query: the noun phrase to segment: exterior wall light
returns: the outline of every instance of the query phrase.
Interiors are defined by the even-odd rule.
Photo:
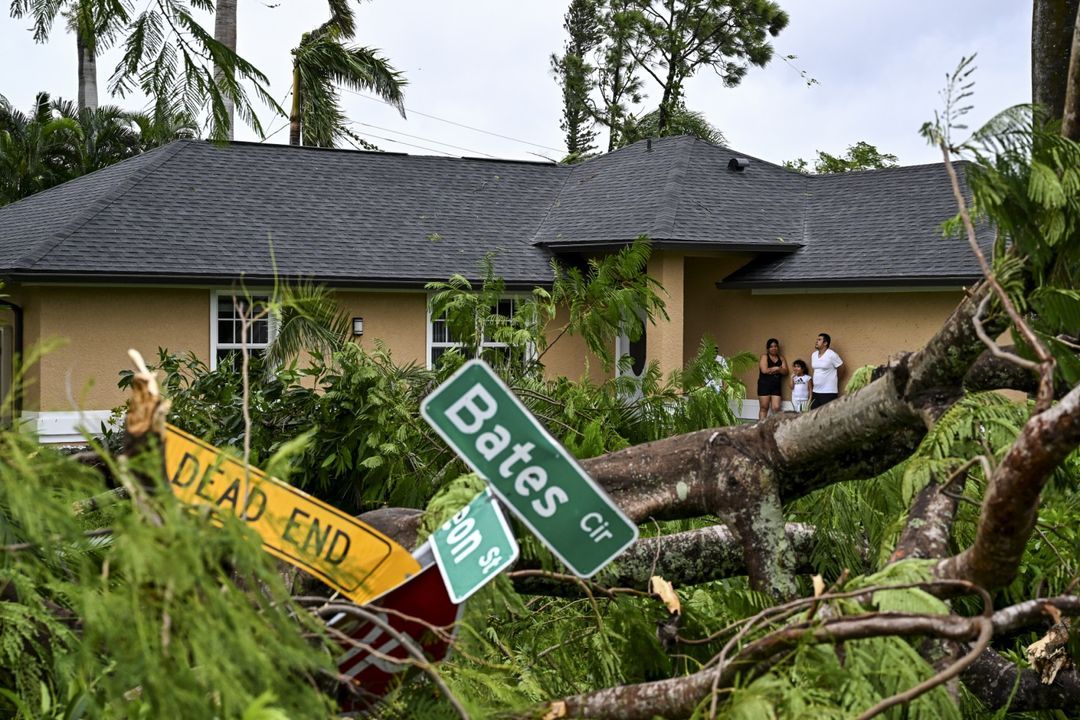
[[[358,337],[363,335],[364,331],[364,319],[361,317],[352,317],[352,333],[354,337]]]

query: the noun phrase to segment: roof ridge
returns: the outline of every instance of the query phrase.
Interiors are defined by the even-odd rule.
[[[661,191],[661,205],[649,233],[650,237],[673,237],[680,199],[680,192],[684,183],[690,156],[690,149],[697,143],[698,139],[691,136],[684,136],[692,139],[688,142],[684,141],[678,144],[674,159],[668,171],[665,184]]]
[[[94,202],[83,216],[74,218],[55,233],[51,241],[43,243],[18,259],[13,266],[23,270],[30,270],[78,230],[129,191],[135,184],[149,173],[158,169],[196,141],[186,140],[177,140],[167,145],[149,152],[161,151],[161,157],[153,162],[149,162],[142,168],[138,170],[112,190],[106,192]],[[131,158],[131,160],[145,156],[145,154]]]
[[[803,173],[807,178],[829,178],[858,175],[869,173],[878,173],[884,171],[892,172],[908,170],[923,169],[933,167],[944,167],[944,161],[934,161],[936,162],[919,163],[908,165],[900,165],[878,168],[865,168],[836,173]],[[963,158],[951,159],[951,162],[955,165],[963,166],[971,164],[971,161]]]

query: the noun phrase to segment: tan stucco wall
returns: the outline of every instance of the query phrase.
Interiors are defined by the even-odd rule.
[[[665,376],[672,372],[682,369],[685,359],[685,337],[683,329],[685,312],[685,275],[686,259],[683,254],[671,251],[656,250],[650,255],[647,273],[663,287],[659,295],[664,299],[668,321],[659,318],[657,323],[648,327],[646,338],[646,358],[648,362],[657,362],[661,371]]]
[[[398,365],[414,362],[421,366],[426,366],[427,318],[427,295],[422,292],[370,292],[341,290],[335,293],[335,298],[342,309],[351,317],[362,317],[364,321],[364,335],[357,340],[365,351],[374,350],[377,341],[381,341],[391,352],[391,356]]]
[[[60,341],[60,345],[46,353],[40,360],[36,380],[25,392],[25,406],[27,410],[66,411],[85,409],[107,409],[121,404],[126,396],[117,388],[118,372],[131,367],[126,353],[129,348],[136,348],[150,361],[156,357],[158,347],[165,347],[174,352],[192,352],[205,361],[209,356],[209,290],[201,289],[26,287],[23,292],[27,329],[24,340],[28,349],[35,343]]]
[[[748,290],[717,290],[716,282],[746,262],[749,256],[688,257],[676,252],[656,252],[650,262],[649,273],[663,284],[670,322],[650,327],[647,342],[648,360],[658,360],[666,374],[693,357],[703,336],[711,336],[725,355],[747,350],[760,354],[766,337],[777,336],[789,361],[801,357],[808,360],[816,333],[826,330],[834,336],[834,348],[844,357],[848,373],[865,364],[879,364],[898,351],[920,348],[960,299],[960,292],[836,292],[828,294],[753,294]],[[210,357],[210,288],[113,288],[30,286],[6,288],[11,299],[24,307],[24,340],[27,350],[45,340],[64,339],[63,345],[49,352],[29,374],[23,402],[26,410],[57,411],[112,408],[125,398],[116,387],[118,372],[129,365],[125,351],[133,346],[152,359],[159,345],[177,353],[191,351],[206,361]],[[339,291],[335,295],[348,316],[362,316],[366,333],[357,341],[368,350],[379,340],[386,343],[397,363],[426,363],[426,294],[422,292]],[[598,359],[588,356],[582,339],[565,335],[544,357],[547,375],[578,379],[586,373],[596,382],[608,376]],[[551,339],[566,322],[565,308],[548,328]],[[756,374],[750,372],[745,379],[752,398]]]
[[[587,376],[596,384],[614,375],[613,368],[605,371],[601,360],[587,350],[585,342],[581,337],[564,334],[559,337],[561,329],[565,327],[569,317],[569,310],[561,307],[547,328],[547,339],[550,344],[549,349],[542,358],[546,376],[550,378],[565,377],[575,381]]]
[[[705,334],[715,339],[722,354],[731,355],[748,350],[758,355],[763,354],[766,338],[779,338],[782,353],[790,363],[800,357],[809,363],[816,334],[827,331],[833,338],[833,348],[845,360],[844,382],[857,367],[883,363],[898,352],[920,349],[948,316],[962,297],[962,290],[918,292],[873,291],[816,293],[752,294],[750,290],[717,290],[715,283],[731,261],[700,261],[696,260],[687,266],[687,306],[696,309],[687,323],[685,344],[688,360]],[[744,375],[749,397],[755,397],[756,375],[756,369]],[[791,394],[785,382],[785,398]]]

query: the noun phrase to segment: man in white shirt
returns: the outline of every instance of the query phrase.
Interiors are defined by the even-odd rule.
[[[838,354],[830,349],[831,339],[829,333],[822,333],[817,336],[815,343],[815,350],[811,357],[811,363],[813,371],[813,388],[810,408],[814,409],[836,399],[838,395],[839,377],[839,368],[843,365],[843,361]]]

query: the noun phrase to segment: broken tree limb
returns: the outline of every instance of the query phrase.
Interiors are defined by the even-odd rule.
[[[1080,443],[1080,385],[1068,393],[1060,403],[1030,418],[989,479],[974,544],[959,554],[941,561],[934,570],[938,577],[967,580],[983,587],[996,588],[1008,584],[1015,576],[1022,556],[1035,524],[1040,494],[1051,473]]]
[[[949,550],[952,527],[961,495],[966,483],[967,473],[971,463],[967,463],[956,471],[942,484],[932,481],[917,494],[909,512],[908,520],[890,559],[890,563],[909,558],[931,559],[943,557]]]
[[[1075,670],[1060,671],[1051,684],[1042,683],[1038,673],[1032,670],[1020,668],[1007,660],[994,650],[986,650],[961,675],[961,679],[969,691],[991,711],[1006,708],[1011,712],[1029,712],[1049,710],[1064,710],[1073,711],[1080,706],[1080,674]]]
[[[592,582],[603,588],[629,588],[647,590],[651,576],[660,575],[678,588],[746,574],[746,566],[741,544],[735,534],[726,526],[717,525],[684,532],[639,539],[607,569],[593,578]],[[514,577],[515,590],[523,594],[573,597],[582,595],[581,587],[573,582],[566,582],[542,575]],[[810,570],[810,556],[819,539],[812,526],[799,523],[788,523],[784,529],[794,550],[799,571]],[[527,567],[519,562],[516,569]]]
[[[715,687],[723,689],[731,686],[737,677],[766,662],[769,658],[803,644],[833,644],[873,637],[891,636],[902,637],[932,637],[971,642],[982,633],[986,619],[936,615],[882,614],[833,618],[813,626],[792,626],[770,634],[748,645],[731,661],[685,676],[659,681],[614,687],[570,697],[556,702],[565,704],[566,716],[616,720],[649,720],[657,716],[672,718],[688,717],[694,709]]]

